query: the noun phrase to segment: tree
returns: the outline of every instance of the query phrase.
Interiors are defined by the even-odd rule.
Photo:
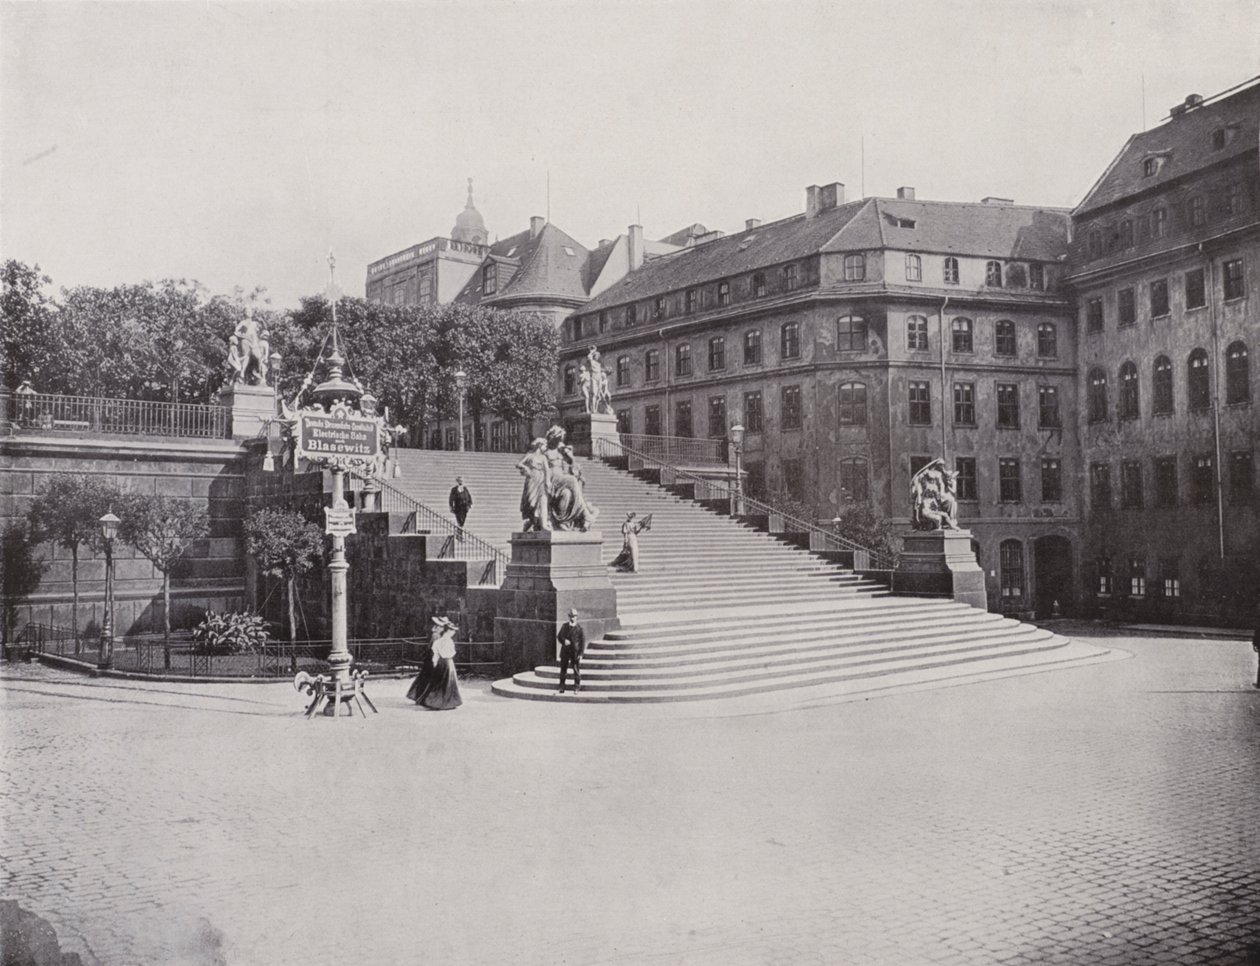
[[[38,539],[31,533],[28,525],[20,521],[10,522],[1,535],[3,566],[3,638],[6,643],[12,640],[14,628],[20,603],[38,587],[47,565],[35,557],[35,549]]]
[[[246,519],[245,528],[247,552],[267,574],[284,580],[286,584],[286,600],[291,642],[297,641],[296,596],[296,579],[322,563],[324,550],[324,536],[320,528],[295,511],[281,508],[264,508],[254,512]]]
[[[831,521],[837,534],[864,548],[894,559],[898,556],[898,541],[893,523],[886,517],[881,516],[869,501],[843,502],[837,516]]]
[[[209,530],[208,512],[206,506],[171,497],[128,494],[122,498],[119,516],[121,520],[120,537],[153,563],[163,577],[164,652],[166,668],[170,666],[170,577],[176,565],[193,542],[206,536]]]
[[[79,602],[78,569],[80,547],[84,545],[94,548],[101,544],[99,519],[122,499],[118,489],[102,479],[84,474],[56,473],[50,477],[46,490],[35,499],[28,511],[28,519],[33,533],[38,540],[50,540],[71,552],[73,587],[72,623],[77,653],[79,645]]]
[[[10,258],[4,262],[0,277],[4,286],[0,299],[0,385],[11,392],[27,379],[43,388],[43,379],[58,350],[55,306],[43,292],[43,288],[51,283],[51,279],[41,273],[38,265],[32,267]]]

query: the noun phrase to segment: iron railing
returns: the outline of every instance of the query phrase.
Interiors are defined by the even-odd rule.
[[[618,435],[623,446],[673,465],[727,464],[726,438],[708,439],[623,433]]]
[[[808,534],[810,551],[853,553],[853,571],[862,572],[891,571],[896,567],[892,556],[862,546],[837,533],[795,516],[771,505],[749,497],[723,481],[695,475],[670,464],[658,456],[634,449],[624,442],[616,443],[606,437],[596,438],[596,456],[602,458],[625,457],[630,460],[653,465],[661,471],[661,484],[666,485],[681,482],[695,485],[697,500],[727,500],[736,516],[762,515],[781,520],[785,530]]]
[[[41,393],[0,393],[0,423],[7,432],[81,433],[209,438],[218,439],[231,437],[231,410],[221,406],[112,398],[69,396]]]
[[[497,586],[511,557],[502,550],[460,526],[449,516],[426,506],[387,482],[375,481],[372,485],[379,489],[379,509],[384,512],[409,514],[403,529],[404,533],[425,533],[443,538],[434,559],[485,561],[486,565],[478,581],[480,586]],[[362,478],[351,475],[349,479],[352,491],[359,497],[367,488]]]

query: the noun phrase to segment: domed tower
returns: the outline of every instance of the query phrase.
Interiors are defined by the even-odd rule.
[[[452,240],[471,243],[478,245],[485,245],[488,241],[488,233],[481,215],[475,207],[473,197],[472,179],[468,178],[468,195],[465,208],[457,217],[455,225],[451,233]]]

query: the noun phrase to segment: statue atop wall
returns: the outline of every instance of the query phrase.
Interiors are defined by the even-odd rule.
[[[244,318],[237,325],[229,341],[227,368],[233,373],[233,383],[241,385],[267,385],[268,363],[270,348],[266,331],[260,328],[253,316],[253,309],[246,307]]]
[[[534,440],[527,453],[516,467],[525,479],[520,506],[524,531],[563,530],[588,532],[601,511],[585,500],[583,476],[575,461],[572,448],[565,444],[565,430],[558,426],[552,426],[545,437]]]
[[[911,483],[912,526],[916,530],[958,529],[957,518],[957,500],[956,493],[958,473],[946,470],[943,459],[937,458],[927,464],[914,474]]]
[[[597,348],[592,346],[580,367],[578,375],[580,388],[583,396],[586,412],[592,414],[609,414],[613,413],[609,383],[610,372],[603,365]]]

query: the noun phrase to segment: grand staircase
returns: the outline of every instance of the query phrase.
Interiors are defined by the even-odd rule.
[[[651,530],[639,535],[640,573],[612,573],[622,628],[590,643],[582,665],[582,692],[558,695],[558,666],[543,666],[493,684],[495,694],[540,700],[650,702],[736,696],[791,689],[869,690],[902,684],[919,684],[1084,660],[1100,654],[1051,632],[947,600],[895,597],[883,585],[596,460],[580,459],[588,499],[602,511],[595,527],[605,533],[604,560],[611,561],[621,549],[620,526],[627,512],[654,516]],[[510,554],[509,535],[520,527],[521,478],[514,468],[519,455],[403,450],[400,457],[403,476],[390,484],[434,509],[444,509],[456,475],[463,477],[475,500],[466,525],[472,533]]]

